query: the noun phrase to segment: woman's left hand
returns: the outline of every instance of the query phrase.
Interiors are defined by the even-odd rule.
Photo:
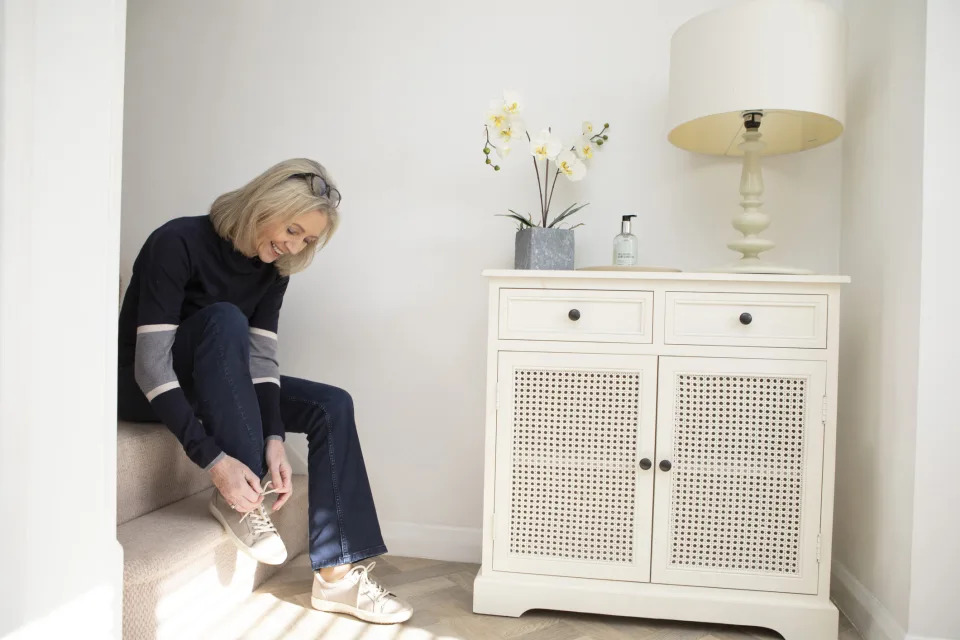
[[[292,470],[286,455],[283,441],[275,439],[267,440],[265,457],[273,485],[277,492],[278,497],[271,511],[277,511],[287,502],[292,495],[293,488],[292,483]]]

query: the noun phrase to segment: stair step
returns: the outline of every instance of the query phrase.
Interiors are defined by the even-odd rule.
[[[138,423],[119,421],[118,427],[117,470],[117,523],[122,524],[195,494],[213,486],[209,475],[190,461],[176,437],[164,425],[157,423]]]
[[[117,537],[124,550],[123,638],[127,639],[148,640],[167,638],[204,638],[206,625],[246,598],[260,584],[281,568],[259,564],[237,548],[218,522],[208,513],[207,506],[212,490],[204,490],[122,524],[117,529]],[[282,509],[271,516],[288,550],[288,558],[292,559],[307,550],[307,476],[294,475],[294,496]]]

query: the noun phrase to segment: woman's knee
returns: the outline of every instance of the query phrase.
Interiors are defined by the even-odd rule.
[[[308,433],[316,429],[326,429],[337,430],[354,427],[354,408],[352,396],[346,391],[340,388],[316,383],[312,383],[306,388],[308,401],[312,408],[307,419],[309,423]]]
[[[205,333],[227,339],[240,339],[241,344],[246,345],[249,340],[249,321],[245,314],[235,304],[224,302],[218,302],[205,308],[200,312],[205,314],[207,318]]]
[[[328,398],[327,402],[329,406],[329,410],[339,413],[343,413],[352,416],[354,409],[353,399],[349,392],[339,387],[329,387],[328,392]]]

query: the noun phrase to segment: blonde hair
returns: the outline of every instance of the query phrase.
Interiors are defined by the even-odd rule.
[[[242,187],[219,196],[212,205],[209,213],[213,226],[221,237],[232,242],[235,248],[246,255],[257,255],[257,237],[263,228],[279,221],[288,222],[305,213],[318,210],[327,217],[327,226],[318,241],[297,253],[280,256],[274,264],[283,276],[303,271],[310,264],[315,254],[327,244],[339,225],[339,215],[337,209],[339,192],[323,166],[311,159],[297,158],[278,163]],[[322,194],[313,189],[320,182],[311,177],[317,175],[329,188]],[[330,198],[330,188],[337,192],[337,199]],[[301,174],[310,174],[306,178]]]

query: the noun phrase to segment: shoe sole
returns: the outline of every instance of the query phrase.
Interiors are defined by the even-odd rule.
[[[253,554],[252,550],[239,539],[234,532],[218,509],[214,506],[212,502],[208,502],[208,510],[221,525],[228,534],[235,545],[239,550],[243,552],[251,558],[260,563],[276,566],[282,565],[287,559],[286,557],[282,560],[278,562],[271,561],[259,558]]]
[[[345,604],[317,598],[311,596],[311,603],[313,608],[324,612],[339,613],[350,615],[366,622],[377,624],[395,624],[404,622],[408,620],[412,617],[412,611],[403,612],[399,612],[391,614],[379,614],[367,612]]]

